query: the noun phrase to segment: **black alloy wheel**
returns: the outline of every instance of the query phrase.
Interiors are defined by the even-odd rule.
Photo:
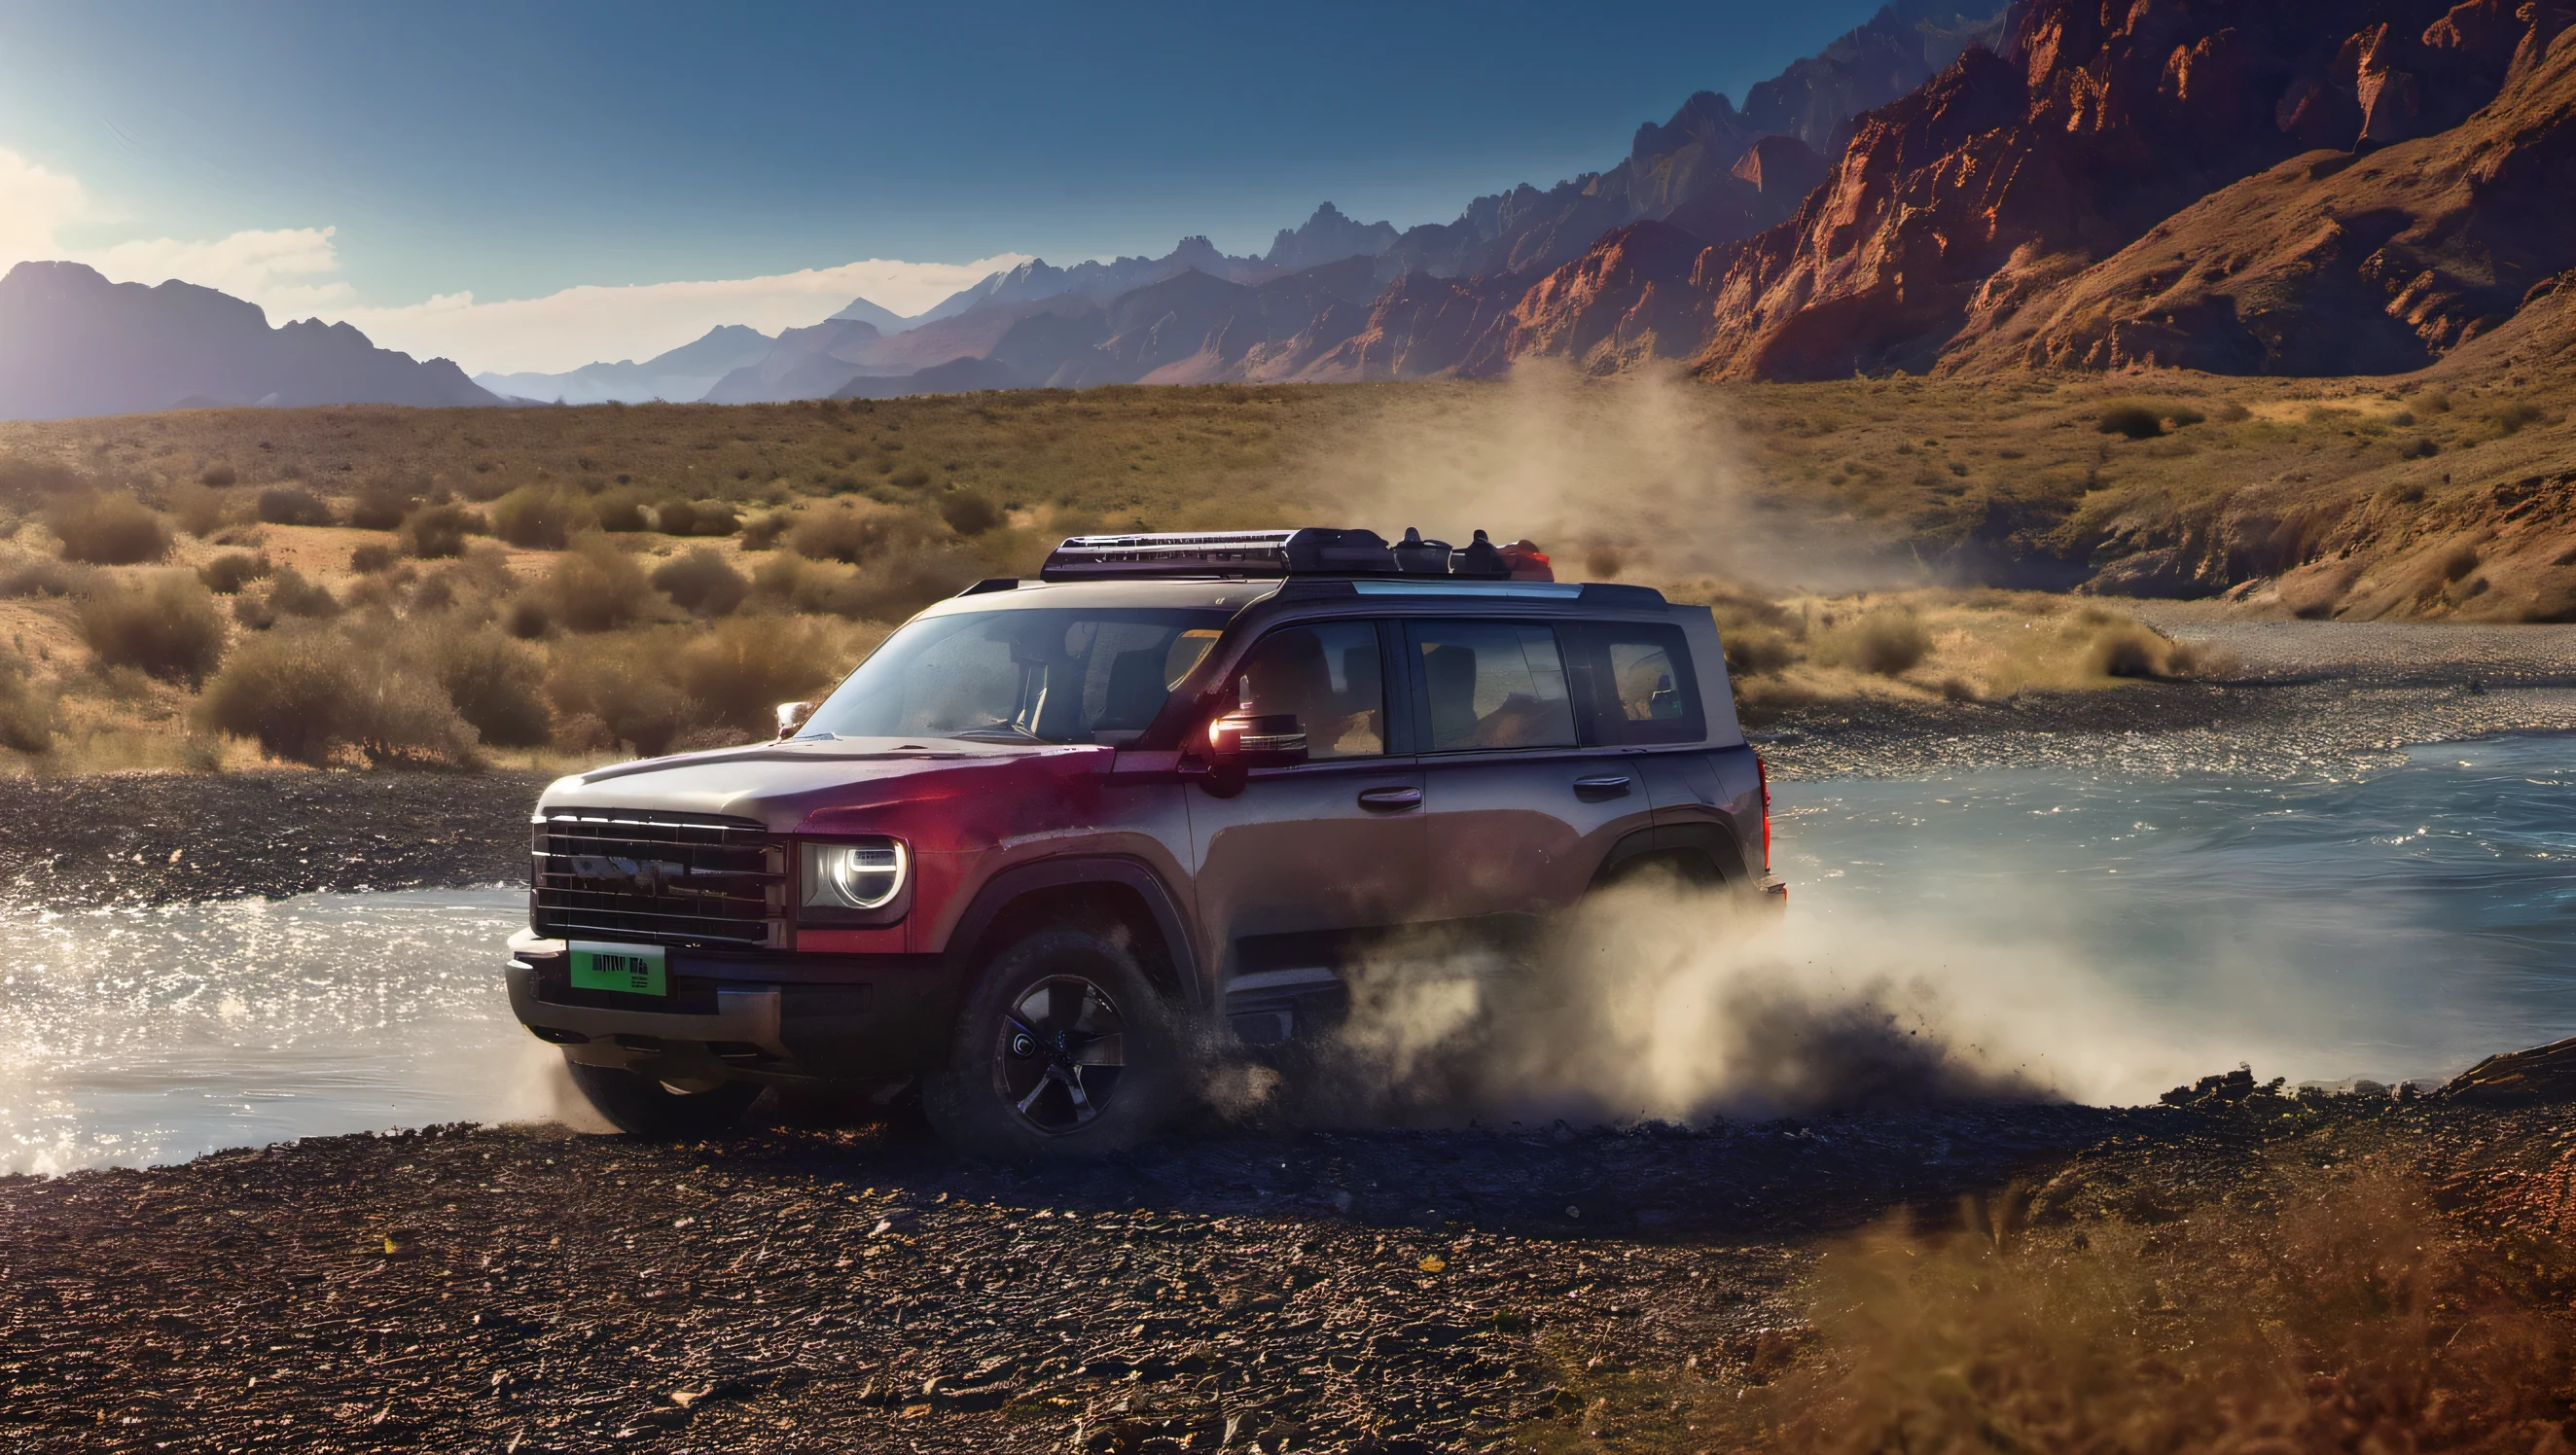
[[[1102,1115],[1117,1092],[1125,1067],[1126,1023],[1115,1002],[1100,985],[1080,974],[1057,974],[1037,982],[1004,1011],[1000,1028],[999,1069],[1006,1096],[1021,1119],[1042,1135],[1057,1136],[1081,1130]]]

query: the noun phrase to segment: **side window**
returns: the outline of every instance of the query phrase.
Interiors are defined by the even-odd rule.
[[[1663,624],[1587,623],[1567,629],[1566,638],[1587,745],[1616,746],[1697,742],[1706,739],[1705,717],[1686,639],[1677,627]]]
[[[1275,632],[1258,642],[1243,662],[1238,689],[1240,706],[1259,715],[1295,715],[1304,729],[1310,761],[1384,755],[1386,718],[1378,630],[1372,621],[1318,623]]]
[[[1577,739],[1566,676],[1554,633],[1548,627],[1498,621],[1429,621],[1409,624],[1408,637],[1425,690],[1430,751],[1574,746]]]

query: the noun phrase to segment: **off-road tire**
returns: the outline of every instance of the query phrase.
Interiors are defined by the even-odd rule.
[[[736,1123],[761,1092],[760,1086],[729,1082],[704,1092],[677,1092],[648,1077],[628,1070],[567,1062],[570,1077],[591,1104],[608,1121],[626,1134],[656,1140],[682,1140],[720,1135]]]
[[[1033,932],[997,954],[980,973],[958,1016],[944,1069],[926,1078],[922,1100],[923,1113],[943,1141],[970,1157],[993,1162],[1094,1156],[1134,1146],[1162,1129],[1186,1088],[1186,1050],[1168,1003],[1127,949],[1107,936],[1082,928],[1058,927]],[[1104,1030],[1117,1037],[1114,1049],[1104,1046]],[[1115,1077],[1100,1075],[1113,1055]]]

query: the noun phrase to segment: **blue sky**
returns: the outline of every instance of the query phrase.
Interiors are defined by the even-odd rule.
[[[0,13],[0,209],[26,194],[0,239],[11,258],[53,252],[103,260],[124,246],[124,272],[191,265],[281,311],[341,312],[383,328],[432,298],[535,299],[570,287],[762,278],[874,259],[955,266],[1025,254],[1052,260],[1165,249],[1184,232],[1206,232],[1229,252],[1257,251],[1327,197],[1364,220],[1447,221],[1471,195],[1609,165],[1641,120],[1661,119],[1693,89],[1743,90],[1867,17],[1876,0],[1630,5],[1445,4],[888,6],[276,3],[13,3]],[[885,291],[933,294],[947,277],[889,277]]]

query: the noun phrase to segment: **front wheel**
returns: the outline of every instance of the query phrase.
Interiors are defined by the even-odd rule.
[[[632,1135],[659,1140],[678,1140],[719,1135],[731,1127],[760,1095],[760,1086],[729,1082],[701,1092],[678,1092],[651,1078],[631,1071],[568,1061],[568,1070],[574,1083],[597,1111],[618,1129]]]
[[[924,1086],[923,1109],[935,1130],[957,1150],[993,1161],[1099,1154],[1133,1145],[1157,1131],[1181,1091],[1181,1040],[1174,1034],[1164,1001],[1126,948],[1087,930],[1054,928],[1021,939],[992,960],[969,994],[953,1034],[947,1066]]]

